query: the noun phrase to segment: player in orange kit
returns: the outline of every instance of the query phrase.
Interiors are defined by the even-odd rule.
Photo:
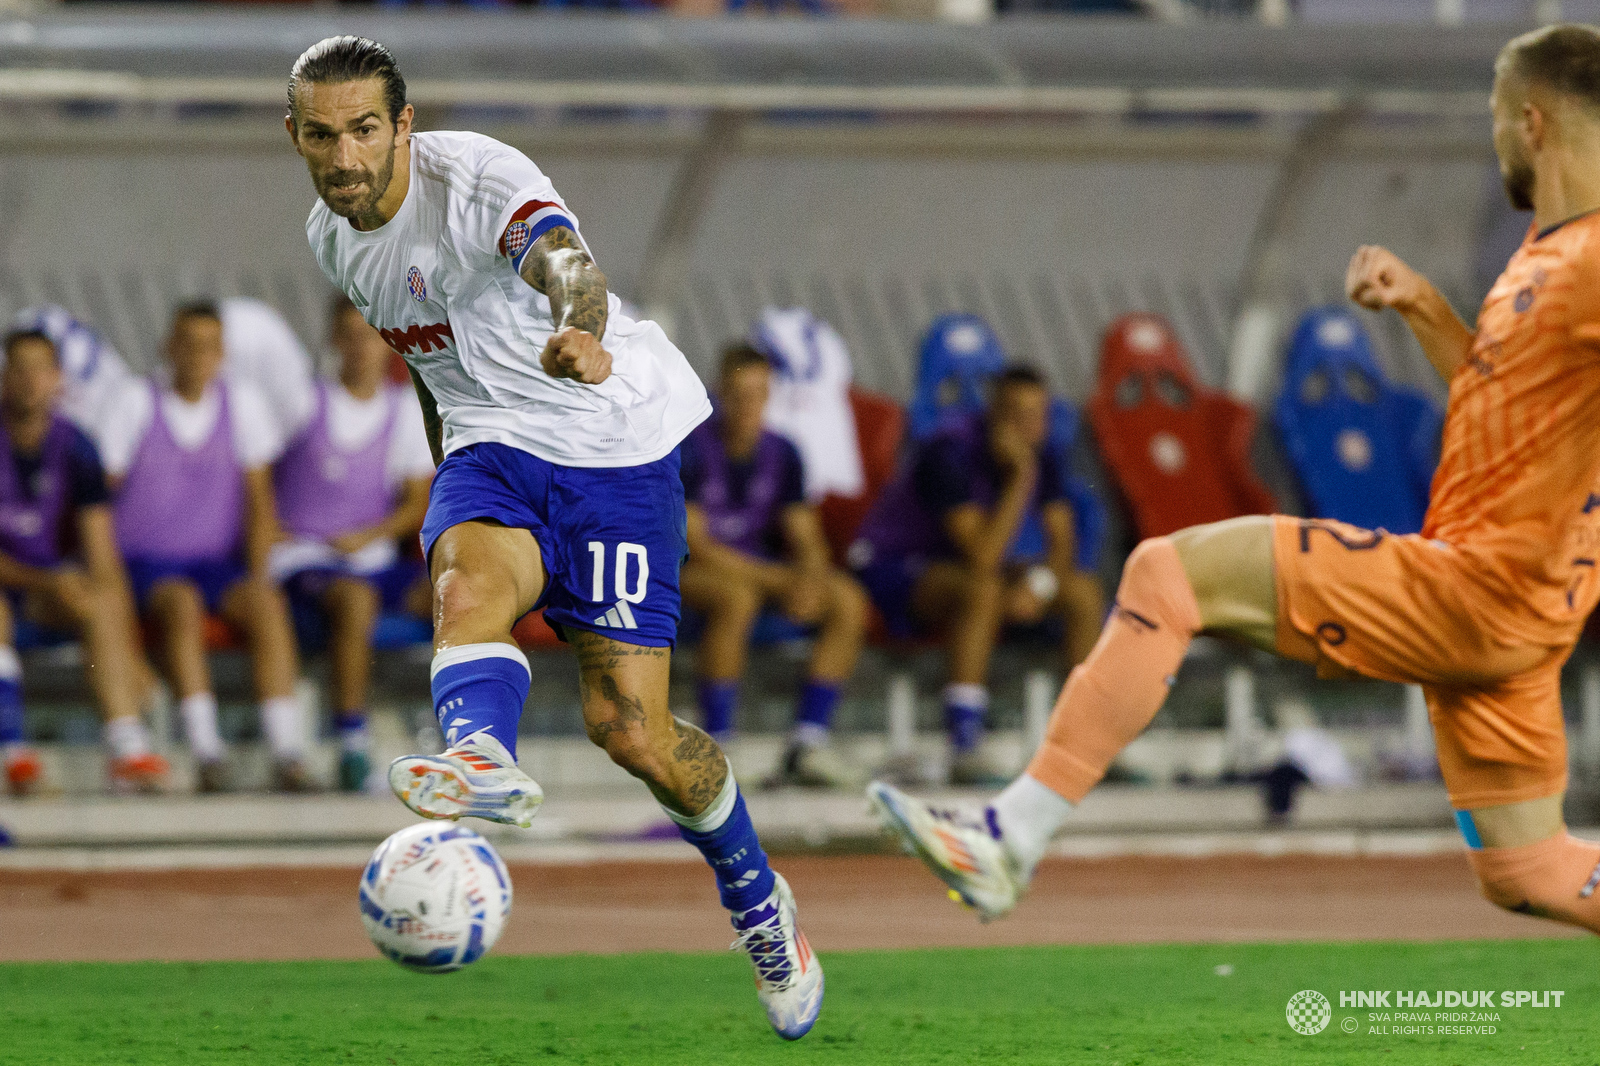
[[[1385,248],[1362,247],[1349,264],[1347,292],[1361,306],[1399,312],[1450,389],[1442,452],[1423,533],[1404,537],[1328,521],[1262,516],[1197,527],[1141,543],[1125,566],[1113,612],[1092,655],[1067,679],[1041,746],[1026,771],[979,814],[931,807],[879,783],[868,792],[884,823],[987,920],[1011,910],[1055,830],[1160,707],[1193,635],[1219,632],[1316,666],[1323,677],[1353,674],[1424,686],[1443,776],[1484,895],[1500,906],[1600,931],[1600,847],[1569,836],[1560,811],[1568,773],[1558,675],[1600,593],[1600,142],[1600,30],[1568,24],[1514,38],[1497,59],[1492,101],[1495,146],[1510,201],[1535,213],[1528,235],[1485,300],[1473,332],[1431,284]]]

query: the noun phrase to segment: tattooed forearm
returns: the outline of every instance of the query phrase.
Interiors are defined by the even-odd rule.
[[[416,369],[408,365],[408,369],[422,409],[425,433],[436,467],[443,462],[442,437],[442,421],[438,412],[436,400],[422,380]]]
[[[598,339],[604,335],[608,314],[607,281],[571,229],[557,225],[539,237],[522,262],[521,276],[531,287],[547,296],[550,302],[552,319],[557,330],[571,326],[587,331]]]

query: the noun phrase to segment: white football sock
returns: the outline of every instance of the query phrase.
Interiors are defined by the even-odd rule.
[[[136,716],[128,716],[115,719],[105,723],[103,732],[106,744],[115,758],[127,758],[148,753],[150,749],[148,737],[142,720]]]
[[[299,700],[293,696],[267,698],[259,705],[262,730],[274,758],[285,761],[297,761],[303,756],[306,748],[304,718]]]
[[[796,745],[808,748],[818,748],[827,746],[830,738],[830,730],[826,727],[813,722],[796,722],[791,735],[791,742]]]
[[[202,692],[186,697],[179,702],[178,710],[184,725],[184,731],[195,759],[202,763],[216,762],[224,757],[225,749],[218,727],[218,706],[214,693]]]
[[[1073,804],[1037,780],[1024,773],[999,794],[991,804],[1006,844],[1021,863],[1025,880],[1031,877],[1034,868],[1043,856],[1056,830],[1065,823],[1073,809]]]
[[[942,692],[942,698],[944,705],[983,712],[987,711],[989,703],[989,693],[986,685],[974,683],[950,683],[945,686]]]
[[[13,645],[0,645],[0,680],[19,681],[22,675],[21,661]]]

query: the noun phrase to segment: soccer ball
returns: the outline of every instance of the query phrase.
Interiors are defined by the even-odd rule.
[[[392,834],[375,850],[362,875],[359,894],[361,919],[369,937],[382,954],[406,968],[427,973],[451,972],[477,960],[493,946],[504,927],[512,905],[512,885],[505,865],[488,841],[468,827],[433,822],[416,824]]]

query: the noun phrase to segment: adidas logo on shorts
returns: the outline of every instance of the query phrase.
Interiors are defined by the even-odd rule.
[[[637,623],[627,600],[620,600],[601,616],[594,619],[592,624],[603,627],[630,629],[638,628]]]

